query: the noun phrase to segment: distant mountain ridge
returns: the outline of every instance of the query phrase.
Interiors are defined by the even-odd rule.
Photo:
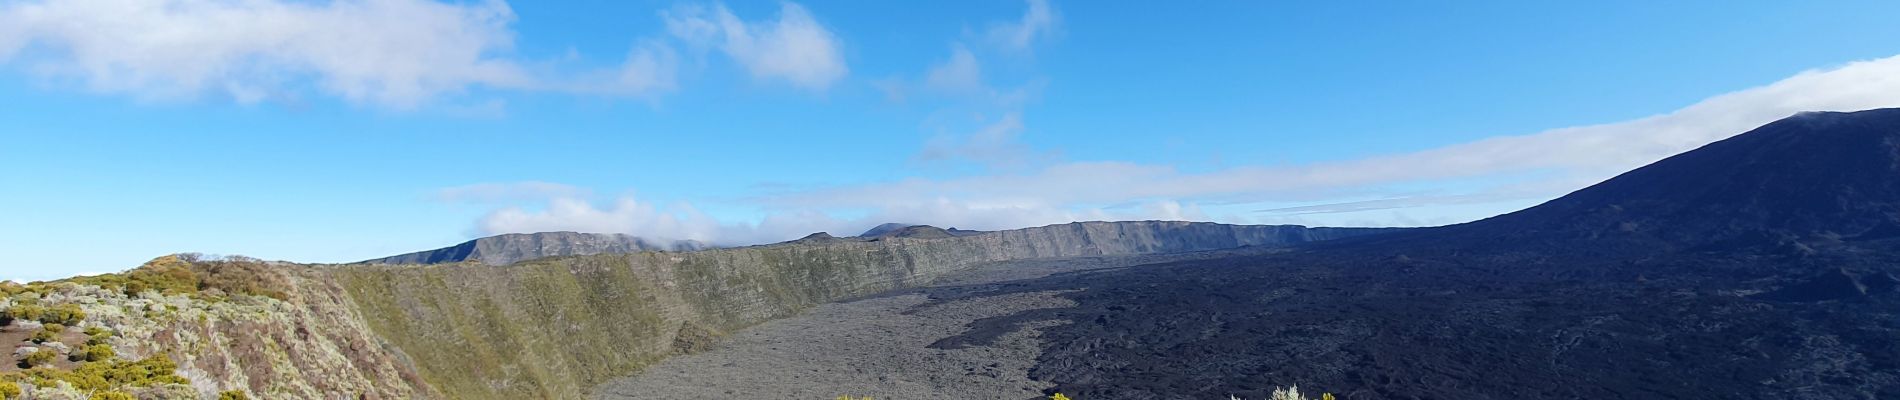
[[[954,228],[942,229],[926,225],[899,223],[885,223],[872,228],[858,235],[861,238],[878,238],[882,237],[926,235],[937,233],[932,231],[941,231],[941,234],[951,236],[968,236],[982,233],[986,231],[965,230]]]
[[[876,237],[908,227],[913,225],[906,223],[884,223],[869,229],[856,236],[861,237]]]
[[[506,234],[475,239],[454,246],[362,261],[371,264],[431,264],[454,263],[472,260],[491,265],[506,265],[525,260],[557,256],[607,254],[612,253],[633,253],[645,251],[695,251],[714,247],[701,242],[686,240],[663,242],[622,234],[563,232],[543,232],[522,234]]]
[[[979,231],[897,223],[882,224],[854,237],[838,238],[822,232],[784,243],[805,243],[847,241],[873,241],[896,238],[915,239],[937,239],[999,234],[1013,237],[1023,231],[1039,231],[1068,226],[1083,227],[1139,225],[1180,236],[1147,238],[1142,242],[1160,252],[1188,251],[1262,245],[1286,245],[1405,230],[1407,228],[1350,228],[1308,227],[1296,225],[1233,225],[1203,222],[1163,221],[1128,221],[1124,222],[1081,222],[1005,231]],[[453,246],[361,261],[365,264],[417,265],[456,263],[470,260],[498,266],[547,257],[635,253],[647,251],[696,251],[718,248],[701,242],[688,240],[662,242],[624,234],[565,232],[506,234],[475,239]]]

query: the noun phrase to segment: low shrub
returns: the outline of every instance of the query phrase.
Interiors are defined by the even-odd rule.
[[[47,365],[53,362],[58,356],[58,352],[48,349],[40,349],[40,350],[29,354],[22,360],[20,364],[22,368],[33,368],[38,366]]]
[[[48,310],[38,319],[42,322],[50,324],[77,325],[85,319],[86,315],[82,308],[77,304],[66,303],[55,306]]]
[[[51,329],[42,329],[35,332],[29,337],[29,341],[37,344],[41,344],[49,342],[53,342],[58,340],[58,332]]]
[[[271,272],[272,265],[260,260],[243,257],[229,257],[218,259],[208,259],[194,254],[179,254],[157,258],[137,268],[121,273],[72,278],[65,282],[104,287],[135,296],[148,290],[168,295],[181,294],[196,296],[221,297],[215,293],[251,295],[286,300],[288,284],[281,276]]]
[[[17,304],[9,308],[5,313],[8,319],[19,320],[30,320],[37,321],[47,312],[46,308],[37,304],[28,303],[26,304]]]
[[[37,386],[57,387],[57,382],[64,381],[74,386],[78,390],[95,392],[123,390],[129,388],[159,386],[169,384],[190,385],[189,380],[176,375],[176,364],[164,355],[157,355],[143,360],[135,361],[111,360],[84,363],[69,371],[51,368],[36,368],[25,371],[26,377]],[[45,350],[39,353],[50,353]]]
[[[88,337],[86,344],[90,346],[103,345],[115,334],[110,330],[100,327],[89,327],[84,332]]]
[[[243,391],[226,391],[219,393],[218,400],[249,400],[249,398]]]
[[[10,381],[0,381],[0,399],[7,400],[20,399],[23,394],[22,389],[17,383]]]
[[[82,350],[73,352],[70,356],[70,360],[77,361],[95,362],[104,361],[108,361],[116,357],[116,352],[111,346],[103,344],[87,345]]]
[[[128,393],[116,391],[104,391],[100,392],[95,392],[90,398],[90,400],[138,400],[134,396]]]

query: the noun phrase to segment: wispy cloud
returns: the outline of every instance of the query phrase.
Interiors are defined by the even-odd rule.
[[[914,157],[916,161],[927,163],[958,161],[976,162],[992,169],[1014,169],[1053,160],[1058,156],[1053,152],[1039,151],[1020,141],[1018,137],[1025,129],[1021,112],[1009,112],[994,120],[990,121],[971,132],[939,135],[927,142],[921,152]]]
[[[925,86],[931,89],[954,93],[969,93],[980,92],[988,89],[982,78],[981,66],[978,62],[974,54],[968,47],[961,44],[953,45],[950,58],[942,64],[932,67],[927,73],[924,80]]]
[[[1020,140],[1028,129],[1024,122],[1024,109],[1042,88],[1042,81],[1037,78],[1012,89],[1000,89],[990,83],[984,73],[983,60],[971,46],[962,41],[951,43],[949,56],[926,71],[919,85],[923,92],[952,99],[951,105],[939,110],[936,117],[926,120],[926,126],[937,130],[912,160],[925,164],[968,162],[979,164],[990,170],[1016,170],[1024,167],[1045,165],[1058,159],[1060,151],[1035,149]],[[1009,51],[1025,50],[1033,43],[1031,39],[1052,29],[1054,12],[1046,1],[1031,1],[1021,21],[995,23],[991,31],[990,42],[975,40],[980,46],[985,45],[992,56],[998,48]],[[907,93],[901,81],[880,82],[880,86],[893,99],[903,99]],[[958,115],[974,115],[980,126],[971,127]]]
[[[1497,182],[1471,190],[1469,194],[1491,193],[1524,180],[1510,176],[1541,171],[1540,179],[1558,179],[1575,185],[1546,188],[1534,193],[1513,193],[1512,198],[1552,197],[1625,171],[1805,110],[1853,110],[1900,106],[1900,56],[1802,73],[1768,85],[1716,96],[1670,113],[1623,122],[1555,129],[1524,135],[1498,137],[1417,152],[1345,161],[1292,166],[1241,166],[1206,172],[1185,172],[1172,166],[1115,161],[1067,162],[1029,172],[988,174],[946,179],[914,179],[763,195],[755,200],[772,206],[794,208],[886,208],[936,201],[997,205],[1024,204],[1080,205],[1165,200],[1199,203],[1314,202],[1339,203],[1341,198],[1389,196],[1404,187],[1430,186],[1435,183],[1489,179]],[[1472,200],[1454,193],[1440,199]],[[1379,206],[1403,206],[1401,201],[1386,201]]]
[[[991,26],[987,32],[989,40],[1007,49],[1024,52],[1030,50],[1037,39],[1054,34],[1059,22],[1059,16],[1047,0],[1027,0],[1028,7],[1023,16],[1017,21],[998,23]]]
[[[1714,96],[1671,112],[1625,121],[1502,136],[1413,152],[1301,165],[1244,164],[1207,170],[1185,170],[1172,165],[1109,160],[1062,161],[1021,141],[1030,131],[1020,102],[1000,101],[1007,96],[963,96],[970,103],[940,111],[938,115],[986,115],[971,126],[947,129],[924,144],[913,160],[971,162],[992,167],[978,173],[944,178],[915,177],[875,183],[762,191],[743,201],[767,215],[754,221],[718,221],[685,204],[661,206],[625,198],[599,205],[573,196],[549,196],[544,208],[509,208],[490,215],[479,224],[489,233],[559,229],[608,231],[672,239],[696,239],[728,244],[745,244],[788,239],[817,230],[847,233],[883,222],[901,221],[980,229],[997,229],[1095,219],[1213,219],[1231,222],[1346,221],[1354,225],[1410,225],[1460,222],[1444,213],[1418,212],[1452,207],[1473,218],[1510,211],[1528,201],[1548,199],[1638,167],[1802,111],[1841,111],[1900,106],[1900,55],[1804,72],[1766,85]],[[996,93],[985,76],[983,50],[954,41],[948,56],[926,70],[915,86],[945,93]],[[720,7],[668,16],[674,36],[724,42],[734,31],[752,35],[759,30]],[[1051,30],[1056,18],[1046,3],[1032,1],[1022,20],[989,32],[1030,33],[990,37],[1027,38],[1009,43],[1027,43]],[[803,10],[789,5],[781,19],[798,19]],[[1420,193],[1420,187],[1457,188]]]
[[[814,18],[805,8],[795,3],[784,2],[776,20],[749,23],[742,20],[722,4],[681,6],[662,14],[669,32],[675,37],[701,48],[717,48],[742,65],[757,79],[781,79],[797,87],[818,91],[824,90],[845,77],[849,71],[842,54],[842,41]]]
[[[422,0],[304,2],[284,0],[222,1],[196,0],[69,0],[65,1],[10,1],[0,5],[0,61],[23,65],[26,70],[56,80],[74,80],[93,91],[130,94],[143,99],[177,99],[215,93],[243,103],[296,98],[305,88],[353,102],[399,109],[412,109],[446,93],[460,93],[476,87],[518,90],[603,92],[624,95],[641,95],[672,88],[671,67],[664,48],[639,46],[623,66],[598,73],[622,79],[583,83],[537,74],[508,55],[513,46],[515,13],[503,2],[445,3]]]
[[[1167,219],[1354,225],[1430,225],[1462,221],[1419,209],[1438,207],[1479,208],[1472,218],[1507,212],[1529,200],[1548,199],[1657,160],[1807,110],[1855,110],[1900,106],[1900,56],[1804,72],[1771,84],[1712,97],[1670,113],[1616,123],[1554,129],[1523,135],[1498,137],[1415,152],[1344,161],[1291,166],[1241,166],[1203,172],[1186,172],[1172,166],[1115,161],[1065,162],[1030,171],[1004,171],[947,179],[912,178],[880,183],[761,193],[746,202],[768,212],[756,221],[719,221],[684,203],[663,207],[625,197],[604,205],[556,195],[538,209],[511,207],[491,214],[478,223],[486,233],[574,230],[624,233],[666,239],[692,239],[724,244],[750,244],[792,239],[817,230],[847,235],[883,222],[900,221],[975,229],[1004,229],[1085,220]],[[992,125],[981,145],[947,144],[944,157],[978,148],[1008,148],[1022,123],[1006,118]],[[529,185],[512,191],[477,185],[470,195],[497,192],[556,193],[566,189],[536,190]],[[1245,206],[1239,214],[1219,214],[1202,209],[1207,206]],[[1457,187],[1461,190],[1417,191],[1421,187]]]

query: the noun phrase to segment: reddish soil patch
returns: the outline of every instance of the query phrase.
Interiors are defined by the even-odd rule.
[[[16,322],[0,328],[0,352],[4,352],[0,357],[5,362],[0,364],[0,373],[20,371],[19,365],[22,359],[14,354],[15,348],[31,346],[38,346],[28,339],[41,328],[26,328]],[[88,338],[79,328],[70,327],[60,334],[59,341],[65,344],[76,351],[83,346]],[[53,366],[60,369],[69,370],[78,366],[79,362],[70,361],[63,356],[56,359]]]

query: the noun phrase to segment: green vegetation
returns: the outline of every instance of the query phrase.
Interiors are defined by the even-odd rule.
[[[74,361],[84,361],[89,362],[108,361],[116,357],[116,352],[111,346],[102,344],[87,345],[83,349],[74,352],[70,355],[70,359]]]
[[[89,400],[135,400],[137,398],[128,393],[116,391],[103,391],[94,393]]]
[[[66,358],[79,364],[69,370],[54,365],[61,354],[52,348],[43,347],[23,357],[19,366],[23,371],[0,375],[0,399],[10,400],[24,396],[21,384],[28,383],[41,388],[58,387],[62,381],[83,392],[91,393],[91,399],[134,399],[126,389],[173,384],[189,384],[187,380],[175,374],[176,364],[163,355],[133,362],[116,360],[116,352],[108,342],[116,332],[95,325],[83,331],[87,338],[84,345],[69,353]],[[70,283],[36,283],[28,285],[0,285],[0,291],[4,291],[14,302],[8,309],[0,311],[9,320],[38,320],[44,324],[27,339],[40,344],[59,342],[61,335],[69,330],[68,326],[85,321],[86,314],[79,304],[67,303],[48,306],[39,303],[39,299],[56,290],[71,289]]]
[[[168,295],[183,294],[199,298],[217,299],[230,294],[261,296],[287,300],[287,283],[276,276],[263,272],[271,266],[261,260],[239,257],[210,260],[190,253],[160,257],[132,270],[123,273],[71,278],[62,282],[96,286],[120,291],[132,297],[148,290]]]
[[[32,368],[50,364],[58,357],[58,353],[52,350],[43,348],[38,351],[29,354],[22,359],[21,364],[21,368]]]
[[[273,377],[267,384],[255,380],[217,381],[217,388],[259,398],[443,398],[389,352],[380,351],[380,343],[357,314],[342,288],[328,281],[328,271],[240,258],[205,260],[190,256],[166,256],[122,273],[24,285],[0,284],[0,314],[62,324],[41,334],[44,365],[24,365],[14,379],[0,373],[0,381],[17,383],[29,398],[85,399],[92,394],[117,391],[147,398],[211,398],[216,392],[186,394],[196,389],[181,384],[187,362],[203,366],[234,359],[234,364],[217,364],[212,379],[225,379],[227,372]],[[16,342],[23,342],[49,324],[13,324],[8,331]],[[166,355],[172,358],[138,360],[149,355]],[[165,360],[177,360],[176,370]]]
[[[49,329],[42,329],[32,334],[29,339],[32,343],[41,344],[57,341],[57,334],[59,333]]]
[[[100,327],[89,327],[84,332],[88,337],[85,345],[92,346],[96,346],[105,345],[114,334],[111,330]]]
[[[238,391],[225,391],[218,394],[218,400],[249,400],[249,397],[244,392]]]
[[[55,306],[48,310],[46,314],[41,316],[40,321],[44,323],[51,324],[76,325],[85,319],[86,315],[80,305],[68,303]]]
[[[25,371],[25,379],[37,386],[51,387],[62,381],[69,383],[79,390],[93,392],[104,392],[171,384],[189,384],[188,380],[175,374],[176,364],[163,354],[142,360],[129,362],[114,360],[87,362],[69,371],[52,368],[33,368]],[[33,354],[52,354],[50,351],[41,351]]]
[[[20,304],[13,305],[4,312],[6,322],[10,323],[14,320],[23,320],[36,321],[40,320],[42,316],[46,314],[46,308],[28,300],[19,300]]]
[[[582,398],[586,388],[653,363],[666,354],[655,352],[679,323],[668,323],[662,315],[662,294],[623,259],[601,258],[533,261],[504,268],[470,264],[421,267],[371,267],[338,271],[338,283],[345,287],[374,332],[415,358],[423,379],[450,398]],[[496,381],[513,381],[519,384],[504,386],[491,385]]]

